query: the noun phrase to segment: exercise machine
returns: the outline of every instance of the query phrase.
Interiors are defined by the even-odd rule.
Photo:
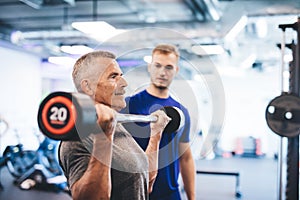
[[[288,200],[299,200],[299,145],[300,123],[300,50],[300,18],[298,18],[297,22],[290,24],[280,24],[279,27],[283,33],[283,39],[281,45],[280,45],[282,57],[281,76],[281,85],[282,93],[271,101],[268,105],[266,111],[266,120],[269,127],[272,131],[280,136],[280,140],[278,160],[279,165],[278,176],[278,199],[281,200],[283,195],[282,186],[283,179],[282,181],[283,149],[283,138],[287,138],[287,158],[285,199]],[[285,40],[286,40],[285,36],[286,28],[296,32],[297,36],[297,41],[293,40],[290,44],[286,44]],[[291,49],[293,58],[287,69],[284,60],[285,52],[285,48]],[[284,86],[284,75],[287,71],[289,75],[288,84],[288,91],[285,91]]]
[[[57,156],[58,146],[58,141],[56,141],[46,137],[44,137],[40,142],[39,147],[35,150],[25,150],[20,142],[15,145],[10,145],[5,148],[3,155],[0,159],[0,167],[4,167],[6,166],[9,172],[14,178],[14,184],[18,186],[20,189],[27,190],[32,189],[32,188],[58,192],[62,191],[70,194],[66,179],[59,165]],[[15,129],[18,139],[19,137]]]

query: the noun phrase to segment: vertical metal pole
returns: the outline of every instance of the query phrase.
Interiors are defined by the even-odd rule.
[[[279,147],[278,160],[278,175],[277,173],[278,180],[278,184],[277,182],[278,186],[277,186],[278,188],[278,200],[282,200],[282,193],[283,195],[282,186],[282,168],[283,158],[282,160],[283,155],[282,151],[283,141],[283,137],[280,136],[279,141],[280,139],[279,143]]]
[[[286,39],[285,34],[285,32],[286,34],[285,29],[283,29],[282,35],[283,39],[282,37],[281,48],[281,68],[280,72],[281,84],[281,91],[284,92],[285,92],[284,89],[285,91],[284,84],[284,78],[285,64],[284,60],[285,52],[285,44],[286,46],[285,41]]]
[[[286,200],[298,200],[299,198],[299,135],[296,136],[288,139],[287,162],[287,173],[286,196]],[[293,25],[293,29],[297,32],[297,44],[292,46],[293,57],[293,61],[290,65],[290,85],[289,83],[290,88],[289,91],[297,96],[299,96],[300,81],[299,76],[300,78],[300,58],[299,60],[300,47],[299,43],[300,39],[300,18],[298,18],[298,21]]]
[[[283,157],[283,137],[280,136],[279,139],[279,143],[278,162],[278,167],[277,171],[278,173],[277,175],[278,181],[277,185],[278,189],[278,200],[282,200],[282,193],[283,195],[282,186],[282,177]],[[285,92],[284,89],[284,78],[285,64],[284,60],[285,50],[285,39],[286,41],[285,33],[285,29],[283,29],[283,36],[281,44],[281,68],[280,72],[281,84],[281,89],[282,93]]]
[[[286,157],[287,163],[286,162],[287,167],[286,172],[286,185],[285,196],[286,200],[299,200],[299,138],[300,130],[298,135],[293,137],[287,137],[287,153]],[[285,24],[279,25],[279,29],[280,28],[285,31],[286,28],[291,28],[297,32],[297,44],[295,44],[293,40],[289,47],[291,48],[293,55],[293,60],[289,64],[289,85],[288,93],[292,94],[300,98],[300,43],[299,45],[300,39],[300,16],[295,24]],[[279,177],[279,192],[281,192],[281,188],[280,186],[282,180]],[[284,76],[281,81],[282,81],[281,86],[284,87]],[[282,50],[282,62],[284,62],[284,53]],[[282,141],[280,141],[280,151],[283,145]],[[287,46],[283,42],[281,48]],[[279,173],[282,169],[282,164],[279,169]],[[284,69],[282,66],[282,73],[284,73]],[[278,160],[282,163],[282,158]],[[281,199],[282,192],[279,196]],[[280,152],[281,155],[282,157],[282,152]],[[285,42],[285,35],[284,40]]]

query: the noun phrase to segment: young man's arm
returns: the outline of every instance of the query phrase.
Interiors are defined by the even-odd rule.
[[[185,191],[187,196],[189,200],[195,200],[195,177],[196,173],[194,160],[192,154],[189,143],[180,143],[179,146],[181,158],[180,156],[180,170],[184,186]]]

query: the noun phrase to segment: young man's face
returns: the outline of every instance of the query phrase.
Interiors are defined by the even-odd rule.
[[[112,107],[112,108],[116,110],[120,110],[126,106],[125,97],[125,88],[127,84],[126,80],[122,77],[122,72],[118,64],[115,60],[109,59],[104,70],[100,75],[96,86],[95,97],[95,101],[98,102],[105,104]]]
[[[162,89],[167,89],[170,85],[178,70],[178,59],[175,54],[163,54],[159,52],[155,52],[152,56],[152,61],[150,65],[148,67],[148,72],[149,72],[152,84],[157,88]]]

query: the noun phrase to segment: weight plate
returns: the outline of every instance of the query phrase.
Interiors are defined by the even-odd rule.
[[[50,94],[44,99],[40,105],[38,115],[38,124],[42,132],[47,136],[53,139],[61,140],[64,139],[71,139],[74,134],[72,130],[74,130],[77,116],[76,108],[73,103],[71,94],[64,92],[55,92]]]
[[[269,127],[272,131],[279,135],[283,137],[294,137],[299,135],[300,123],[300,98],[294,95],[290,94],[283,94],[273,99],[268,105],[266,109],[266,120]]]

